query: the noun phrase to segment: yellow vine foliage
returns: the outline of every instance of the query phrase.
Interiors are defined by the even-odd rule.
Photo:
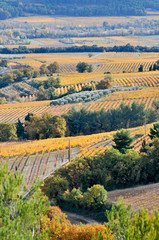
[[[0,146],[0,156],[3,157],[11,157],[19,155],[28,154],[34,154],[40,152],[54,151],[58,149],[65,149],[69,147],[69,140],[72,148],[79,146],[80,148],[81,146],[81,152],[87,152],[89,147],[95,145],[95,144],[106,140],[111,139],[116,131],[111,131],[113,132],[107,132],[96,134],[81,136],[72,137],[54,138],[47,139],[41,140],[30,141],[22,142],[6,143],[5,144],[1,143]],[[139,126],[141,127],[131,128],[129,129],[133,137],[136,134],[144,134],[145,132],[145,126]],[[150,128],[154,125],[152,124],[147,124],[146,127],[147,132],[149,132]],[[101,148],[103,149],[97,149],[101,152],[102,152],[106,150],[106,148]],[[95,153],[97,151],[94,151],[94,155]]]

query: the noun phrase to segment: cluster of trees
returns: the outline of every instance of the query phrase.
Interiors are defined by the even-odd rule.
[[[107,111],[107,112],[103,109],[99,111],[90,111],[84,108],[78,110],[74,107],[66,114],[61,116],[54,116],[48,113],[45,113],[41,116],[37,116],[30,113],[25,117],[25,121],[23,124],[19,119],[16,124],[8,123],[0,123],[0,141],[11,141],[19,139],[42,139],[58,137],[69,136],[87,135],[92,134],[103,132],[107,132],[123,128],[136,127],[145,124],[145,119],[147,116],[147,124],[158,120],[158,104],[156,103],[155,110],[144,111],[145,106],[142,104],[138,104],[134,102],[131,106],[126,106],[122,103],[118,109],[114,109]]]
[[[157,63],[155,63],[149,67],[149,71],[154,71],[159,70],[159,60],[157,61],[155,62]],[[139,72],[143,72],[144,66],[142,65],[141,64],[138,70]]]
[[[44,240],[48,239],[53,240],[68,240],[72,239],[77,240],[111,240],[128,239],[132,240],[136,239],[141,240],[146,239],[157,240],[159,235],[158,224],[159,213],[157,210],[149,214],[147,210],[139,210],[137,213],[132,210],[130,205],[126,207],[121,198],[118,203],[112,206],[111,210],[106,211],[107,222],[105,224],[83,225],[75,225],[71,224],[66,215],[58,207],[49,205],[47,197],[38,189],[41,184],[35,183],[30,190],[25,188],[22,190],[22,175],[17,170],[13,173],[9,172],[7,165],[0,165],[0,184],[1,188],[0,203],[0,217],[1,221],[0,228],[0,238],[3,240],[10,239],[14,240],[21,239],[35,240],[39,239]],[[89,188],[87,192],[82,195],[85,195],[87,205],[88,203],[95,204],[95,208],[100,199],[105,202],[106,196],[106,191],[101,185],[96,185],[90,188]],[[77,196],[77,190],[72,191],[72,195],[76,201],[76,198],[73,196]],[[68,196],[68,191],[64,194]],[[106,221],[105,217],[104,221]]]
[[[129,44],[128,44],[124,46],[104,47],[98,47],[97,45],[89,46],[84,45],[82,46],[63,47],[54,48],[56,47],[54,47],[28,48],[24,46],[24,47],[19,46],[18,48],[0,48],[0,54],[18,54],[37,53],[55,53],[80,52],[122,52],[159,52],[159,47],[155,47],[137,46],[133,46]]]
[[[68,129],[68,134],[71,136],[80,135],[82,134],[87,135],[102,132],[107,132],[117,130],[123,128],[129,128],[144,125],[145,121],[145,117],[147,117],[147,123],[149,123],[157,121],[158,117],[157,111],[155,110],[150,110],[146,111],[144,110],[145,108],[144,104],[138,104],[134,102],[131,106],[127,106],[123,104],[122,103],[118,109],[112,109],[107,111],[107,113],[103,108],[99,111],[90,111],[84,108],[80,110],[76,110],[75,106],[72,109],[69,113],[64,116],[66,120]]]
[[[2,59],[0,62],[0,67],[8,67],[8,61],[6,59]]]
[[[124,2],[124,4],[122,0],[115,0],[112,4],[111,0],[105,1],[107,0],[93,1],[89,0],[85,1],[75,1],[71,0],[67,1],[66,0],[56,1],[52,2],[51,0],[46,1],[45,4],[39,0],[29,1],[22,0],[20,3],[18,0],[12,1],[4,0],[6,1],[1,2],[0,6],[1,10],[1,19],[5,19],[10,17],[21,16],[27,13],[42,15],[55,15],[78,16],[114,16],[131,15],[129,16],[136,15],[146,15],[145,8],[150,8],[155,10],[159,9],[159,5],[157,0],[151,1],[145,0],[144,2],[143,0],[139,2],[136,0],[132,3],[131,0]]]
[[[23,125],[20,121],[19,119],[17,124],[16,125],[18,139],[30,139],[34,140],[37,139],[37,140],[41,139],[54,138],[59,137],[63,137],[65,136],[66,128],[66,123],[65,119],[59,116],[55,116],[51,114],[47,113],[45,113],[41,116],[34,116],[33,114],[29,114],[25,117],[25,121]]]
[[[154,71],[159,70],[159,59],[157,62],[150,66],[149,71]]]
[[[49,77],[46,81],[35,81],[33,80],[31,84],[34,87],[38,89],[37,95],[36,98],[37,101],[45,100],[49,99],[48,100],[56,99],[58,96],[56,90],[56,88],[62,87],[61,86],[60,78],[55,78],[52,76],[53,77]]]
[[[99,240],[103,239],[106,240],[113,240],[113,236],[110,229],[104,225],[99,224],[78,226],[79,225],[72,225],[70,221],[66,218],[66,214],[62,213],[58,207],[51,207],[49,204],[48,199],[39,189],[40,183],[36,183],[32,186],[30,190],[22,187],[23,176],[17,171],[14,173],[9,172],[7,165],[0,165],[0,185],[1,189],[0,202],[0,220],[1,218],[0,227],[0,239],[3,240],[16,240],[20,239],[29,240],[68,240],[72,239],[77,240],[85,239],[86,240],[90,240],[94,239]]]
[[[159,181],[159,161],[158,157],[159,151],[159,139],[156,134],[153,134],[153,138],[151,144],[147,146],[148,151],[143,154],[142,151],[140,154],[130,149],[132,148],[131,144],[133,139],[130,136],[130,132],[122,130],[114,135],[114,139],[115,145],[104,153],[91,157],[87,157],[80,159],[76,159],[68,165],[58,169],[55,174],[49,177],[45,182],[42,189],[50,199],[55,199],[62,208],[74,209],[76,211],[84,209],[87,211],[99,211],[111,208],[111,204],[107,200],[106,190],[111,190],[129,187],[141,184],[146,184]],[[156,128],[155,124],[151,130],[151,134]],[[157,131],[159,135],[159,123],[158,125]]]
[[[136,88],[117,88],[111,89],[113,85],[112,84],[112,76],[110,75],[111,76],[108,75],[102,80],[98,82],[95,82],[95,84],[82,86],[81,89],[81,91],[77,91],[75,87],[75,86],[70,88],[67,92],[58,96],[57,95],[57,94],[52,95],[52,98],[48,97],[47,99],[56,99],[51,102],[50,105],[62,105],[70,103],[88,102],[93,101],[99,99],[108,94],[115,91],[133,90],[136,90]],[[46,94],[43,99],[39,99],[42,100],[46,99]],[[33,83],[32,85],[35,86],[37,85]],[[39,82],[38,85],[40,84]]]
[[[0,88],[6,87],[7,86],[13,83],[20,82],[26,79],[36,78],[40,76],[45,76],[43,75],[51,76],[59,71],[59,66],[57,62],[53,62],[55,63],[52,63],[47,66],[46,64],[42,64],[39,71],[37,71],[33,70],[30,66],[24,66],[16,70],[6,72],[1,76],[0,77]],[[33,80],[32,84],[34,88],[35,87],[38,88],[42,86],[46,89],[48,89],[48,92],[52,92],[50,88],[56,88],[60,87],[60,82],[59,78],[55,79],[53,77],[51,78],[50,78],[45,82],[38,83],[37,81],[36,84]],[[7,67],[8,65],[8,61],[4,59],[5,60],[1,60],[0,65],[2,67]],[[39,99],[40,100],[50,99],[54,99],[48,96],[43,99],[40,99],[40,96]],[[52,89],[52,91],[54,90],[56,89]]]
[[[56,73],[58,73],[60,68],[58,63],[56,62],[54,62],[52,63],[47,66],[46,64],[42,64],[40,68],[40,75],[43,76],[41,75],[46,75]]]
[[[6,72],[1,76],[0,77],[0,88],[10,85],[10,84],[23,81],[25,78],[30,79],[30,78],[35,76],[36,75],[36,71],[33,71],[31,67],[27,66],[29,67],[22,67],[18,70],[17,70]]]
[[[93,69],[92,65],[90,65],[87,63],[83,62],[79,62],[76,67],[77,71],[80,73],[82,73],[86,71],[88,72],[92,72],[93,70]]]

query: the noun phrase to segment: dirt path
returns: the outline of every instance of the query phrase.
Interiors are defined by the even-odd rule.
[[[76,224],[78,225],[82,223],[83,224],[91,224],[91,225],[99,223],[99,222],[96,221],[90,218],[80,215],[76,214],[77,213],[72,213],[65,211],[64,212],[68,217],[68,218],[71,222],[72,224]]]

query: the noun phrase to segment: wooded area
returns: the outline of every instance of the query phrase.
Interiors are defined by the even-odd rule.
[[[58,0],[52,1],[50,0],[46,1],[38,0],[28,1],[24,0],[20,1],[17,0],[11,1],[6,0],[0,3],[0,15],[2,20],[7,18],[21,16],[27,13],[35,14],[48,15],[56,15],[79,16],[113,16],[136,15],[146,15],[146,8],[150,8],[154,10],[159,10],[159,3],[157,0],[151,1],[146,0],[146,1],[141,0],[140,2],[136,0],[132,1],[130,0],[126,1],[118,0],[110,1],[112,0],[104,0],[96,1],[98,0],[76,1],[70,0],[68,1],[64,0],[56,1]]]

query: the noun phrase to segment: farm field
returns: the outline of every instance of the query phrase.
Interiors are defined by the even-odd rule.
[[[156,87],[147,89],[145,89],[133,91],[115,92],[95,102],[71,104],[58,106],[51,106],[49,105],[50,101],[28,102],[21,103],[9,104],[0,105],[0,122],[17,122],[18,118],[23,122],[25,117],[28,113],[32,113],[36,115],[40,115],[46,112],[51,113],[55,115],[61,115],[68,112],[74,105],[78,109],[80,109],[84,107],[89,110],[99,110],[103,108],[106,110],[106,111],[110,109],[119,107],[121,103],[125,103],[126,105],[131,104],[135,101],[135,102],[140,103],[144,103],[146,109],[151,108],[153,101],[159,99],[159,92],[157,87],[155,88]]]
[[[123,73],[123,71],[127,73],[129,73],[138,72],[138,68],[142,65],[144,66],[144,72],[148,71],[151,64],[155,63],[159,58],[159,53],[118,53],[108,52],[106,53],[92,53],[92,57],[87,56],[90,53],[73,53],[75,54],[70,53],[56,54],[52,53],[48,54],[24,54],[25,59],[22,59],[10,60],[10,62],[15,62],[20,64],[29,65],[33,68],[37,70],[39,70],[40,66],[44,63],[49,64],[54,62],[55,61],[59,63],[60,67],[60,73],[69,73],[76,72],[76,67],[77,63],[82,62],[87,62],[88,64],[92,64],[94,68],[94,73],[99,72],[103,73],[106,72],[110,72],[114,74],[119,73]]]
[[[7,160],[9,165],[9,170],[14,172],[16,167],[23,175],[23,186],[25,185],[29,188],[33,182],[35,178],[39,178],[40,180],[44,179],[52,173],[59,167],[65,164],[69,163],[69,159],[71,160],[77,157],[92,156],[103,152],[107,150],[112,144],[112,137],[115,132],[108,133],[104,133],[85,136],[71,137],[68,138],[50,139],[35,141],[19,142],[0,144],[0,162],[5,163]],[[144,134],[145,128],[143,126],[135,128],[129,129],[133,137],[137,133]],[[141,147],[142,141],[146,136],[142,135],[144,136],[140,138],[135,142]],[[147,130],[148,132],[152,124],[146,125]],[[70,154],[69,152],[69,143],[71,147]]]
[[[32,40],[33,39],[29,39],[30,43],[28,44],[7,44],[3,45],[4,47],[11,48],[17,48],[20,46],[25,46],[28,48],[52,47],[60,47],[77,46],[81,46],[85,45],[90,46],[96,45],[99,47],[113,47],[114,45],[119,46],[123,46],[129,43],[130,44],[134,46],[147,46],[149,47],[154,46],[158,46],[159,35],[151,36],[131,36],[127,35],[129,36],[120,36],[93,37],[80,37],[72,38],[72,37],[62,40],[55,38],[40,38]]]
[[[74,78],[73,76],[72,78],[71,74],[66,75],[62,77],[60,77],[62,84],[64,84],[65,85],[57,89],[57,93],[60,94],[62,94],[67,93],[70,87],[74,88],[77,92],[81,90],[83,86],[93,86],[95,89],[95,83],[99,82],[100,80],[104,79],[104,75],[100,75],[100,74],[93,78],[93,75],[94,74],[89,74],[85,73],[83,76],[78,78],[78,73],[76,77],[76,73]],[[139,77],[139,74],[137,77],[133,77],[129,78],[130,77],[120,78],[114,78],[113,81],[113,85],[119,87],[129,87],[133,86],[146,87],[157,87],[159,84],[159,77],[156,75],[152,75],[143,77]],[[46,78],[39,78],[39,80],[46,80]],[[89,77],[91,77],[92,75],[92,78]],[[83,78],[83,82],[82,80]],[[85,82],[84,80],[85,78]]]
[[[20,142],[13,142],[12,144],[8,143],[4,144],[0,144],[0,156],[5,158],[9,157],[13,157],[19,155],[23,155],[27,154],[31,155],[42,152],[54,151],[60,149],[68,149],[69,145],[69,141],[70,143],[71,148],[80,147],[81,152],[85,149],[89,150],[94,147],[95,148],[102,146],[104,147],[108,146],[110,147],[111,146],[110,141],[115,131],[111,131],[113,132],[108,132],[96,134],[81,136],[62,138],[56,138],[32,141]],[[142,126],[138,127],[129,129],[130,131],[132,136],[134,136],[137,134],[145,135],[145,126]],[[152,126],[154,124],[147,124],[146,127],[146,131],[149,132],[149,130]],[[142,138],[138,140],[142,143]]]
[[[131,204],[133,209],[137,210],[138,208],[142,208],[142,207],[151,211],[155,209],[159,210],[159,183],[155,183],[157,184],[151,184],[143,186],[141,186],[133,188],[129,188],[122,190],[117,190],[108,192],[108,199],[113,202],[116,202],[120,196],[123,197],[124,201],[124,202],[126,205]]]

